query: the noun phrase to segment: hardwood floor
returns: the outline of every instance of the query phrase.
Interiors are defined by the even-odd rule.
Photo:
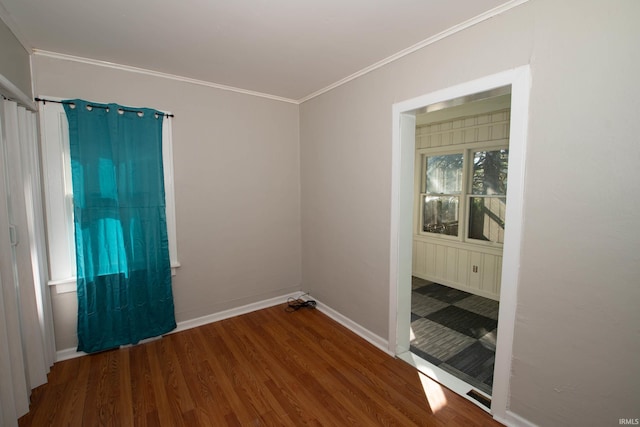
[[[296,426],[300,425],[329,426],[421,425],[428,426],[500,426],[488,414],[473,404],[418,373],[413,367],[386,354],[316,310],[304,309],[288,314],[281,305],[166,336],[150,343],[59,362],[53,366],[48,383],[33,391],[31,411],[19,420],[19,426],[199,426]]]

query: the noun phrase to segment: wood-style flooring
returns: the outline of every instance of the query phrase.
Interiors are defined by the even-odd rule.
[[[19,420],[19,426],[263,426],[342,426],[413,425],[436,426],[500,426],[480,408],[420,374],[411,366],[386,354],[318,311],[306,308],[289,314],[281,305],[166,336],[161,339],[140,345],[59,362],[53,366],[47,384],[33,391],[31,411]]]

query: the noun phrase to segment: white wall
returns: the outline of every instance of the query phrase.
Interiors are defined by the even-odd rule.
[[[325,303],[381,337],[388,337],[391,155],[391,104],[521,65],[531,64],[532,83],[525,191],[525,213],[509,410],[538,425],[617,425],[619,418],[640,418],[640,308],[640,227],[638,223],[640,179],[640,121],[637,116],[640,109],[640,58],[638,54],[640,3],[634,0],[604,1],[571,1],[533,0],[511,11],[456,34],[301,105],[302,253],[302,287]]]
[[[31,74],[30,69],[29,54],[2,20],[0,20],[0,74],[7,79],[23,92],[27,96],[31,96]]]
[[[150,107],[173,112],[173,141],[178,251],[181,264],[173,283],[177,322],[185,321],[299,290],[300,281],[299,134],[297,105],[156,77],[76,62],[35,55],[32,59],[36,95],[93,100],[97,102],[117,102],[125,105]],[[75,293],[59,294],[52,290],[58,351],[76,346],[76,319],[77,305]]]

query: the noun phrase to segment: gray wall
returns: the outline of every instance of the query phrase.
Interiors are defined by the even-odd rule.
[[[126,105],[152,107],[173,112],[173,141],[178,253],[181,264],[173,283],[177,322],[185,321],[298,290],[300,282],[299,134],[297,105],[176,81],[65,60],[54,59],[36,55],[33,59],[35,92],[39,95],[93,100],[97,102],[116,102]],[[58,351],[76,346],[76,293],[53,294],[53,306]]]
[[[29,54],[2,20],[0,20],[0,58],[0,74],[2,75],[22,91],[27,97],[31,97],[31,76]]]
[[[533,0],[511,11],[456,34],[301,105],[298,129],[298,106],[173,81],[43,57],[34,57],[34,78],[37,95],[83,98],[166,109],[174,112],[174,145],[179,254],[182,264],[174,283],[178,321],[187,320],[301,288],[311,291],[318,299],[376,334],[388,338],[390,198],[391,174],[391,104],[523,64],[532,64],[532,83],[521,273],[518,299],[509,410],[539,425],[618,425],[618,418],[637,418],[640,392],[640,309],[640,228],[638,224],[640,173],[639,119],[640,99],[638,46],[640,1],[569,1]],[[58,350],[75,345],[75,294],[54,295]]]
[[[640,84],[640,60],[638,52],[640,1],[573,1],[532,0],[511,11],[453,35],[301,105],[302,286],[326,304],[380,336],[388,338],[391,157],[391,104],[524,64],[531,64],[532,82],[524,203],[525,212],[509,410],[538,425],[617,425],[620,417],[640,418],[640,308],[640,230],[639,219],[640,155]]]

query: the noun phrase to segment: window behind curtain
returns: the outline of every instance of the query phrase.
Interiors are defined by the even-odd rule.
[[[50,285],[55,285],[58,293],[76,292],[76,270],[73,219],[73,201],[69,152],[68,122],[62,105],[55,103],[41,104],[40,118],[45,188],[47,229],[50,266]],[[163,157],[168,238],[172,272],[179,266],[176,239],[175,202],[173,178],[173,164],[171,120],[163,120]],[[55,99],[50,97],[42,98]]]

